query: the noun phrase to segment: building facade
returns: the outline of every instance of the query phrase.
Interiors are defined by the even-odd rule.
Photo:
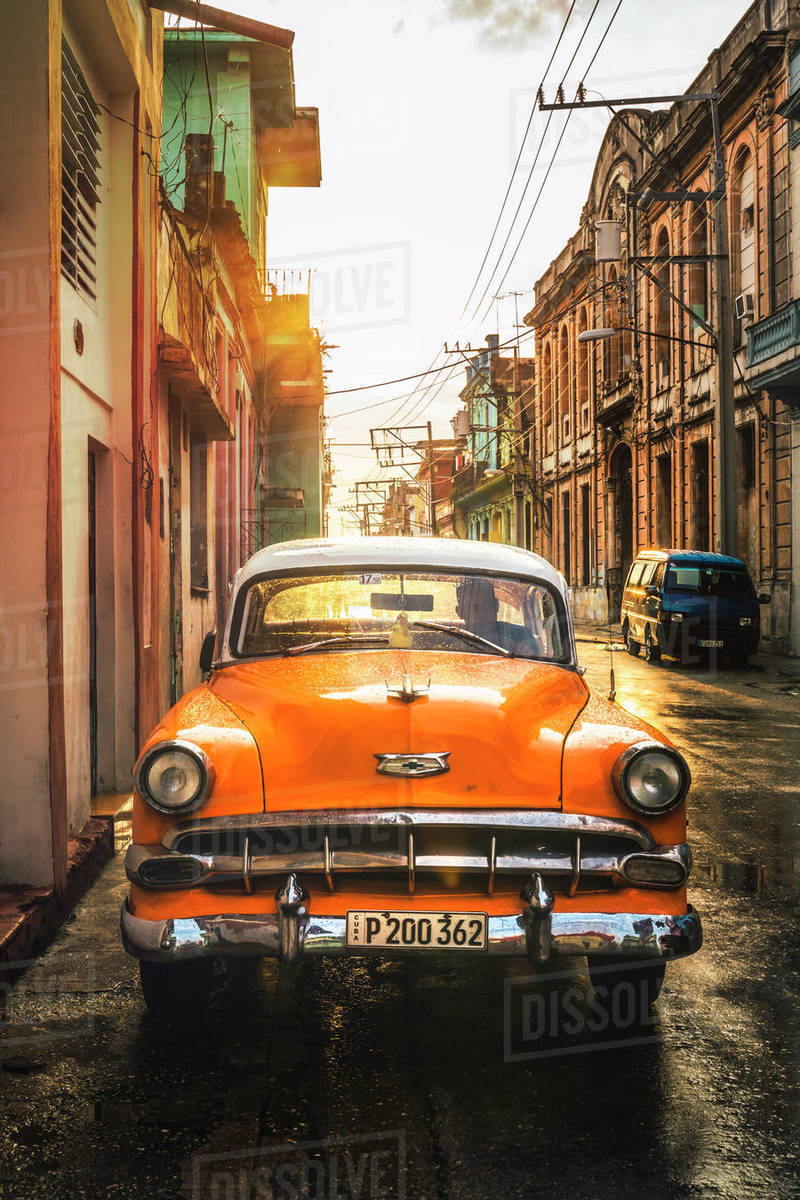
[[[270,280],[267,264],[268,198],[273,186],[318,186],[321,180],[318,111],[296,107],[291,31],[272,30],[266,42],[224,30],[165,30],[158,296],[159,357],[153,397],[154,479],[159,499],[144,510],[144,533],[152,564],[153,603],[159,628],[141,722],[145,728],[200,678],[199,653],[205,635],[222,624],[232,576],[247,557],[268,542],[320,532],[322,456],[321,419],[323,384],[320,340],[309,324],[308,295],[281,291]]]
[[[535,304],[524,321],[536,331],[537,389],[533,467],[534,548],[556,563],[570,582],[579,619],[617,620],[622,586],[633,556],[647,545],[715,549],[720,539],[718,409],[724,377],[715,345],[723,271],[730,275],[735,420],[737,547],[759,589],[773,597],[762,618],[765,646],[782,653],[791,648],[793,619],[790,407],[766,366],[768,343],[779,350],[770,330],[791,316],[800,262],[794,252],[791,210],[794,167],[791,120],[785,114],[798,20],[792,5],[757,0],[686,91],[693,95],[718,91],[726,188],[724,197],[715,194],[711,106],[705,101],[678,103],[666,111],[626,110],[613,116],[602,144],[578,230],[535,285]],[[597,223],[611,221],[620,234],[619,251],[599,252]],[[716,258],[715,236],[723,203],[729,227],[729,255]]]
[[[455,525],[468,539],[508,543],[530,548],[532,543],[533,502],[529,480],[531,422],[533,413],[535,365],[534,359],[500,355],[498,336],[494,334],[486,336],[487,349],[471,358],[466,369],[466,383],[459,396],[465,408],[454,419],[454,427],[464,425],[464,460],[454,474],[450,491]]]
[[[120,791],[128,780],[136,746],[137,652],[135,517],[144,462],[140,449],[145,407],[155,354],[154,310],[157,182],[148,165],[161,124],[161,16],[139,0],[121,5],[110,0],[34,0],[14,12],[13,31],[0,48],[0,74],[4,87],[0,227],[3,249],[0,363],[4,389],[5,451],[0,589],[4,640],[0,719],[6,734],[0,844],[0,884],[30,884],[65,892],[70,856],[90,818],[92,793]]]
[[[198,680],[201,637],[219,622],[233,574],[246,555],[274,534],[260,517],[258,496],[294,445],[303,466],[289,484],[312,510],[304,531],[317,532],[324,498],[320,420],[323,393],[320,340],[308,323],[308,298],[280,296],[267,280],[267,203],[270,188],[320,184],[317,110],[295,106],[291,32],[262,27],[266,41],[240,35],[235,15],[228,31],[165,33],[163,13],[143,0],[33,0],[14,13],[13,32],[0,51],[3,104],[0,300],[0,369],[4,381],[5,455],[2,524],[0,716],[8,743],[0,808],[0,888],[50,890],[61,913],[80,882],[76,863],[95,831],[90,815],[129,791],[138,746],[170,703]]]

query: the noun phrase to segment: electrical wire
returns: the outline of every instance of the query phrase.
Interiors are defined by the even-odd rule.
[[[516,158],[496,221],[475,278],[460,315],[459,320],[463,317],[476,290],[482,273],[496,236],[505,210],[521,160],[536,110],[537,100],[535,99],[532,105]],[[541,79],[537,93],[537,97],[544,85],[567,28],[577,1],[572,0],[554,48]]]
[[[406,376],[348,388],[331,390],[327,392],[327,396],[342,394],[347,394],[372,389],[379,387],[426,377],[431,374],[452,368],[452,364],[448,364]],[[514,336],[498,346],[498,349],[512,344],[533,335],[533,329],[525,333]],[[457,363],[456,367],[462,365]]]
[[[497,257],[494,268],[472,313],[474,319],[490,289],[509,242],[526,196],[548,134],[553,117],[553,110],[549,110],[543,130],[521,194],[507,231],[505,239]],[[594,3],[577,44],[557,86],[557,94],[562,90],[567,75],[574,63],[593,21],[601,0],[594,0]],[[563,128],[556,150],[560,147],[564,134]],[[569,120],[570,113],[568,113],[564,129]],[[501,290],[502,282],[497,290]]]
[[[497,286],[498,291],[502,288],[519,251],[546,185],[553,166],[554,161],[564,137],[573,110],[569,108],[561,133],[538,192],[507,266]],[[618,0],[597,46],[583,74],[583,79],[592,68],[604,44],[624,0]],[[515,217],[506,240],[498,258],[497,263],[475,311],[479,309],[490,287],[502,260],[503,254],[510,238],[511,232],[517,213]],[[520,207],[535,167],[535,160],[530,171],[528,181],[517,211]],[[574,54],[559,86],[563,86],[563,83],[575,57]],[[589,19],[584,35],[597,8],[596,2]],[[540,144],[540,150],[543,143],[545,134]],[[580,46],[579,42],[576,53]]]

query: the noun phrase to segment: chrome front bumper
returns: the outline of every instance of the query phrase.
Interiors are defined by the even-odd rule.
[[[125,902],[121,916],[122,939],[126,950],[134,957],[151,961],[178,961],[206,956],[268,956],[291,962],[303,955],[372,953],[376,951],[347,948],[345,916],[317,916],[305,910],[301,894],[285,894],[279,898],[277,913],[261,915],[226,915],[148,921],[133,915]],[[552,957],[587,956],[672,959],[695,953],[703,943],[701,921],[692,907],[682,916],[625,913],[553,912],[533,894],[529,905],[518,914],[488,917],[488,951],[459,951],[458,954],[489,954],[495,956],[526,956],[540,966]]]

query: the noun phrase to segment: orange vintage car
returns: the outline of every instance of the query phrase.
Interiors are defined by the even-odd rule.
[[[545,559],[505,545],[432,538],[370,538],[287,542],[260,551],[236,574],[224,633],[207,638],[201,664],[207,681],[183,697],[153,731],[135,766],[134,835],[125,860],[131,890],[122,912],[123,945],[140,960],[143,993],[150,1010],[167,1019],[201,1003],[215,957],[270,956],[288,963],[308,954],[525,955],[537,968],[568,956],[584,956],[598,996],[620,981],[636,980],[643,1006],[657,997],[666,963],[701,947],[701,924],[685,893],[692,860],[686,841],[687,764],[664,736],[604,698],[591,695],[578,665],[565,580]]]

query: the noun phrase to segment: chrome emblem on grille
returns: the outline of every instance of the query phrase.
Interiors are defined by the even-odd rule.
[[[437,775],[449,771],[448,758],[451,752],[440,752],[438,753],[408,754],[374,754],[378,762],[376,769],[378,773],[390,776],[410,778],[422,778]]]

